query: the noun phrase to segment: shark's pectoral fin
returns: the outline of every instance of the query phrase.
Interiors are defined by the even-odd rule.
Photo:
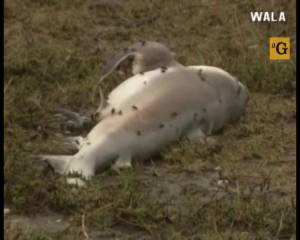
[[[37,155],[35,158],[39,160],[47,162],[54,171],[59,174],[64,174],[67,168],[68,164],[71,160],[73,158],[72,156],[62,155]]]

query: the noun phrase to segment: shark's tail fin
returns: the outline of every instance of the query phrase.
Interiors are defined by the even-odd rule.
[[[56,173],[61,174],[61,175],[65,173],[69,163],[72,158],[73,160],[73,156],[65,155],[36,155],[35,158],[39,160],[47,162],[50,166]]]

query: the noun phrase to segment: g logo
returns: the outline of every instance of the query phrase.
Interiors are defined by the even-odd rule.
[[[287,49],[288,51],[287,44],[284,42],[279,42],[276,47],[276,50],[278,54],[283,55],[283,54],[287,54]],[[283,47],[280,46],[284,45],[283,46]]]
[[[269,49],[270,55],[270,59],[273,60],[289,60],[290,58],[290,39],[286,37],[273,37],[275,38],[270,38]]]

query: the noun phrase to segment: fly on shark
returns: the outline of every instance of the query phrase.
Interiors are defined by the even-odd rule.
[[[77,149],[77,153],[73,155],[37,155],[38,159],[45,161],[58,173],[64,175],[77,174],[81,177],[67,177],[67,183],[83,185],[85,181],[93,177],[98,169],[106,169],[110,167],[114,169],[127,168],[132,166],[132,160],[141,161],[157,153],[173,142],[184,138],[194,141],[202,140],[220,130],[229,123],[236,122],[245,112],[249,94],[247,88],[234,77],[225,71],[217,67],[200,65],[196,66],[185,66],[176,61],[174,53],[161,43],[149,41],[141,41],[122,50],[109,60],[103,68],[102,76],[100,81],[104,81],[119,65],[123,61],[130,57],[133,58],[132,67],[132,76],[124,81],[113,89],[106,98],[106,102],[102,102],[96,112],[97,116],[97,121],[86,137],[78,136],[68,140]]]

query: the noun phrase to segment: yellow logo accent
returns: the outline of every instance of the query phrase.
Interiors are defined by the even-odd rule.
[[[289,60],[290,58],[290,38],[288,37],[271,37],[269,40],[269,52],[270,60]]]

